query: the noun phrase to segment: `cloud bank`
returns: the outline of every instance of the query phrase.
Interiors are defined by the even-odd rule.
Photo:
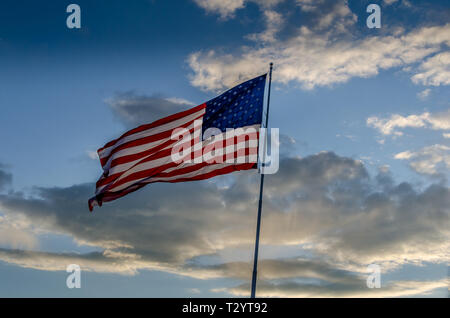
[[[261,261],[260,294],[270,296],[346,296],[371,294],[364,290],[366,265],[376,262],[389,271],[405,264],[419,264],[429,262],[440,264],[448,261],[450,191],[442,185],[433,185],[423,190],[418,190],[408,183],[395,184],[387,170],[372,179],[361,162],[329,152],[322,152],[303,158],[286,157],[282,159],[280,173],[267,177],[262,225],[262,251],[272,245],[277,250],[295,247],[301,255],[273,255]],[[36,197],[26,197],[21,193],[0,194],[0,210],[7,216],[21,217],[43,231],[68,235],[80,244],[94,246],[102,251],[84,254],[44,252],[17,247],[0,249],[0,260],[21,266],[43,270],[64,270],[68,264],[77,263],[85,270],[133,275],[142,270],[159,270],[200,279],[219,278],[237,279],[243,283],[225,291],[239,296],[246,290],[251,274],[251,251],[254,239],[255,211],[257,201],[258,179],[256,174],[247,172],[203,182],[172,184],[155,184],[115,202],[104,206],[91,215],[87,210],[86,200],[93,190],[93,184],[83,184],[65,188],[36,188]],[[417,283],[406,293],[400,282],[392,282],[382,295],[402,295],[420,293],[442,287],[443,281]],[[241,260],[229,256],[240,250],[249,251]]]
[[[127,92],[125,93],[118,94],[114,97],[106,100],[112,111],[127,128],[133,128],[140,125],[152,122],[156,120],[194,106],[195,105],[191,102],[181,98],[168,98],[161,95],[153,95],[149,96],[145,95],[139,95],[133,92]]]

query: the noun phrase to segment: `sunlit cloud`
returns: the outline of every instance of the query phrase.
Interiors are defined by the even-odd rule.
[[[245,0],[194,0],[197,5],[201,7],[208,12],[215,13],[219,14],[222,19],[226,19],[234,16],[235,11],[244,7]]]
[[[377,263],[389,271],[405,264],[440,263],[448,262],[449,232],[448,216],[450,203],[449,189],[441,185],[433,185],[423,190],[418,190],[408,183],[395,184],[387,172],[380,171],[383,177],[372,179],[360,161],[338,156],[328,151],[302,158],[285,157],[280,164],[280,172],[266,179],[263,220],[262,249],[268,244],[279,249],[290,246],[309,254],[312,258],[279,256],[261,260],[261,295],[312,295],[331,296],[342,292],[341,296],[356,295],[364,281],[366,264]],[[103,207],[91,214],[87,210],[86,201],[94,185],[87,184],[64,188],[37,188],[37,197],[25,197],[18,192],[0,196],[0,209],[7,216],[20,216],[41,230],[70,236],[79,244],[96,247],[102,251],[84,254],[32,251],[27,246],[0,249],[0,260],[23,267],[51,271],[64,270],[67,265],[74,263],[89,271],[135,275],[144,270],[157,270],[200,279],[235,278],[247,285],[251,272],[251,259],[234,260],[221,251],[251,250],[254,242],[254,213],[248,212],[256,208],[258,178],[256,174],[246,172],[233,175],[225,187],[218,186],[217,180],[179,184],[155,184]],[[327,285],[337,287],[320,287],[313,293],[300,290],[291,293],[289,285],[278,284],[281,279],[294,282],[298,278],[323,281]],[[226,292],[239,295],[242,288],[237,285]],[[214,263],[200,261],[205,258],[214,257]],[[406,295],[406,292],[393,292],[389,295]],[[172,200],[175,192],[178,200]]]
[[[395,159],[404,160],[409,160],[411,168],[419,173],[431,175],[436,175],[440,171],[446,172],[450,170],[450,147],[444,145],[436,144],[435,145],[427,146],[417,151],[406,151],[398,153],[394,157]]]
[[[354,77],[366,78],[377,75],[380,71],[400,67],[412,67],[415,73],[415,64],[427,58],[412,77],[414,83],[425,85],[448,85],[447,65],[448,53],[442,52],[446,46],[450,45],[450,24],[443,25],[418,27],[409,31],[393,28],[391,33],[364,37],[350,36],[354,32],[357,18],[351,11],[346,2],[325,1],[318,3],[307,1],[299,1],[298,6],[309,15],[312,22],[308,25],[299,26],[294,35],[282,40],[278,35],[283,25],[284,15],[273,8],[262,8],[266,18],[266,29],[258,34],[252,34],[247,37],[257,42],[255,46],[243,46],[236,52],[222,52],[213,48],[193,53],[186,59],[193,72],[190,78],[191,84],[204,90],[218,91],[232,86],[238,82],[265,72],[269,61],[275,61],[275,71],[274,81],[286,84],[291,82],[299,84],[305,89],[344,83]]]
[[[419,72],[412,77],[412,81],[417,84],[427,85],[434,86],[446,85],[450,85],[450,52],[444,52],[435,55],[429,58],[422,63],[419,68]]]
[[[368,126],[376,129],[383,135],[403,136],[403,132],[399,129],[410,128],[426,128],[436,130],[450,130],[450,109],[446,111],[435,113],[425,112],[421,114],[415,114],[404,116],[395,113],[388,118],[380,118],[376,116],[369,117],[366,122]]]

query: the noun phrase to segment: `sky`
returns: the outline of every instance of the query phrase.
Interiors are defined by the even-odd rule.
[[[251,170],[197,182],[151,185],[89,213],[86,200],[93,195],[101,169],[95,150],[129,129],[205,102],[238,83],[267,72],[270,61],[274,63],[269,126],[280,129],[280,171],[265,180],[257,295],[263,297],[448,297],[450,174],[450,6],[448,1],[390,0],[377,1],[285,0],[152,0],[42,1],[2,0],[0,16],[0,297],[245,297],[249,296],[260,175]],[[66,7],[73,2],[81,7],[81,29],[68,29]],[[68,264],[78,264],[81,269],[81,288],[69,289],[66,284]],[[381,28],[368,28],[366,7],[373,2],[381,7]],[[381,288],[367,288],[366,281],[370,263],[381,267]]]

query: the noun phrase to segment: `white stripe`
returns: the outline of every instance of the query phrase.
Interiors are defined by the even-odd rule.
[[[99,157],[102,158],[106,157],[110,154],[113,149],[127,142],[146,137],[177,128],[191,121],[205,113],[205,108],[204,108],[190,115],[186,116],[174,121],[142,131],[125,137],[119,140],[113,145],[109,147],[104,149],[99,153]]]
[[[135,160],[131,162],[120,164],[112,167],[109,171],[108,175],[116,174],[127,170],[131,168],[140,161],[141,161],[150,156],[155,154],[150,154],[150,155]],[[258,144],[257,133],[251,133],[253,134],[248,136],[251,137],[248,146],[251,147],[256,147]],[[246,143],[241,142],[237,144],[237,150],[241,149],[246,147]],[[251,128],[255,129],[255,130],[259,129],[259,125],[254,125],[250,126],[243,127],[244,129]],[[235,147],[234,143],[226,148],[226,152],[230,152]],[[221,134],[214,137],[219,137],[223,138],[222,140],[227,137],[225,132]],[[188,130],[194,128],[194,123],[187,127]],[[245,131],[238,136],[239,139],[241,137],[247,134]],[[116,154],[114,154],[108,161],[112,160],[116,158]],[[171,144],[163,149],[167,149],[174,146]],[[202,153],[204,148],[207,141],[203,141],[203,146]],[[190,147],[186,149],[190,149]],[[170,138],[166,139],[169,140]],[[217,140],[219,139],[214,139]],[[148,161],[151,162],[153,161]]]
[[[147,179],[145,178],[138,182],[146,183],[150,183],[160,181],[170,181],[178,179],[187,178],[193,177],[209,173],[215,170],[224,168],[228,166],[230,166],[237,165],[233,163],[231,164],[222,163],[224,164],[217,164],[209,165],[195,171],[180,175],[169,177],[151,178],[144,182],[141,181]],[[116,189],[115,187],[115,190],[110,192],[116,192],[122,190],[120,189]],[[248,157],[246,155],[245,161],[247,162]]]
[[[134,173],[158,167],[172,162],[172,155],[139,164],[138,162],[143,160],[148,157],[148,156],[129,163],[118,165],[112,168],[109,175],[112,175],[124,171],[124,173],[110,183],[103,185],[96,189],[96,194],[100,193],[103,189],[112,183],[114,183]],[[257,148],[258,142],[257,133],[251,133],[249,136],[250,140],[246,140],[247,138],[242,139],[239,143],[230,145],[225,148],[224,154],[216,157],[220,157],[235,152],[236,150],[248,148]],[[238,137],[238,138],[248,134],[247,128],[259,129],[260,125],[244,126],[242,133]],[[139,179],[135,179],[117,187],[117,189],[122,189],[127,187],[130,185],[146,178]],[[254,155],[250,155],[252,159],[250,162],[257,162],[257,154]],[[191,152],[190,154],[191,147],[187,147],[188,153],[187,158],[191,158]],[[206,146],[206,144],[209,140],[203,142],[202,155]],[[226,138],[226,132],[221,134],[222,138]],[[178,166],[170,169],[177,169],[181,167]],[[211,154],[212,149],[205,154]],[[209,158],[208,158],[209,163],[214,160]],[[238,154],[235,159],[242,157]],[[133,167],[131,166],[137,164]]]
[[[137,163],[155,154],[156,152],[147,155],[130,162],[115,165],[112,167],[110,167],[112,161],[123,156],[134,154],[138,154],[138,152],[134,153],[132,149],[139,148],[142,150],[141,152],[145,151],[162,144],[172,139],[168,137],[152,143],[142,145],[137,147],[127,148],[116,153],[111,156],[108,160],[104,167],[104,171],[109,171],[108,175],[111,175],[122,172],[132,167]],[[158,152],[172,148],[174,143],[178,141],[173,139],[173,142],[162,148]],[[194,121],[192,124],[186,127],[187,130],[194,128]]]
[[[257,154],[253,155],[236,156],[233,160],[237,161],[240,159],[249,160],[241,163],[256,163],[257,161]],[[199,163],[192,163],[184,162],[175,167],[169,168],[166,170],[162,172],[165,173],[169,173],[176,170],[184,168],[191,165],[195,165]],[[219,162],[215,163],[211,163],[210,165],[224,164],[229,165],[234,165],[237,163],[235,162],[231,163],[227,163],[226,161],[222,163]],[[219,155],[221,156],[216,156],[211,158],[210,160],[213,161],[214,159],[217,160],[217,158],[223,157],[223,155]],[[255,150],[256,153],[257,151],[257,147],[255,148],[247,148],[250,150]]]
[[[122,174],[116,181],[117,181],[133,173],[141,171],[150,169],[161,165],[170,162],[173,156],[171,155],[158,159],[153,160],[139,164],[129,169]],[[238,149],[246,146],[246,139],[240,142],[226,147],[224,151],[225,154],[235,152],[235,147]],[[191,150],[194,150],[192,146],[185,149],[189,152],[187,156],[191,157]],[[202,153],[205,146],[205,142],[203,142],[202,149]],[[166,160],[161,160],[165,158],[171,159],[170,161]],[[253,145],[257,147],[257,143]],[[112,173],[109,174],[112,175]]]
[[[155,160],[150,162],[141,164],[129,170],[123,174],[117,179],[111,183],[114,183],[120,180],[133,173],[157,167],[163,164],[166,164],[172,162],[172,156],[168,156],[163,158]],[[145,178],[135,179],[120,185],[116,187],[111,188],[110,191],[118,191],[124,189],[133,184],[148,178],[149,177],[143,177]],[[253,162],[257,163],[257,154],[249,156],[242,156],[238,155],[231,159],[235,162],[229,164],[243,163],[247,162],[238,162],[246,158],[252,159],[246,163]],[[183,162],[172,168],[175,169],[169,171],[183,168],[192,165],[199,164],[197,163],[187,162]],[[225,152],[224,155],[234,153],[234,149],[232,149],[228,152]],[[219,155],[214,158],[219,158],[223,157],[223,155]],[[257,147],[251,148],[257,151]],[[166,170],[161,172],[168,172],[169,169]],[[209,160],[214,162],[214,159]],[[165,162],[161,164],[159,164],[160,162]],[[158,163],[154,162],[159,161]],[[227,158],[224,159],[227,160]]]

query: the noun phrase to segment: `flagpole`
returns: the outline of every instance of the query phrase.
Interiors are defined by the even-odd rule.
[[[261,221],[262,203],[263,193],[264,177],[264,173],[261,173],[260,184],[260,189],[259,198],[257,219],[256,234],[255,246],[254,255],[254,261],[252,277],[251,294],[251,298],[255,298],[256,287],[257,275],[257,271],[258,257],[259,247],[260,227]],[[268,124],[270,101],[271,83],[272,77],[272,73],[273,63],[271,62],[270,64],[268,93],[266,115],[265,122],[265,128],[268,129]],[[264,136],[263,147],[263,159],[260,165],[260,170],[265,161],[266,147],[268,132],[267,134],[267,130]]]

